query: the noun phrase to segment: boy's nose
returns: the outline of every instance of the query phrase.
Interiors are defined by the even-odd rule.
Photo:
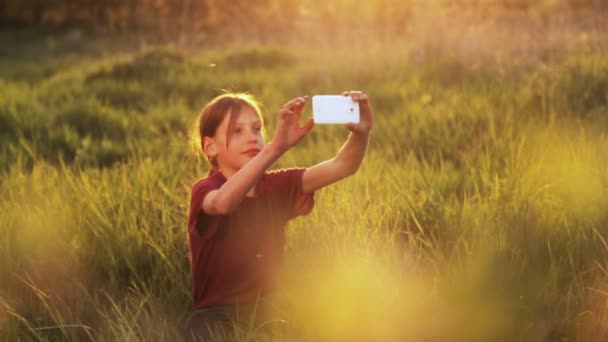
[[[248,140],[251,141],[257,141],[257,135],[253,130],[249,130],[248,133]]]

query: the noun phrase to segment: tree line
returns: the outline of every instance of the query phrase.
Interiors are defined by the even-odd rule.
[[[7,27],[42,26],[55,27],[77,26],[83,28],[103,29],[119,31],[144,30],[155,30],[170,31],[174,30],[205,31],[232,29],[245,30],[265,30],[288,29],[303,22],[317,22],[326,23],[336,21],[342,24],[349,24],[353,17],[368,24],[383,25],[398,25],[408,18],[411,7],[425,2],[421,0],[382,0],[368,1],[346,0],[155,0],[0,0],[0,26]],[[528,10],[545,6],[550,3],[554,7],[573,9],[608,9],[608,0],[557,0],[548,2],[543,0],[435,0],[436,3],[454,6],[471,6]]]

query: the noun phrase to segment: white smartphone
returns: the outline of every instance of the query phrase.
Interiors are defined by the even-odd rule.
[[[316,124],[334,124],[359,123],[360,119],[359,103],[353,100],[350,96],[336,95],[316,95],[312,97],[313,119]]]

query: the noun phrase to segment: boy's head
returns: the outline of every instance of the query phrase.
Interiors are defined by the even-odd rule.
[[[239,169],[264,147],[264,125],[258,102],[251,95],[244,93],[224,93],[211,100],[202,110],[198,119],[198,136],[202,150],[210,164],[210,173],[225,168],[234,171]]]

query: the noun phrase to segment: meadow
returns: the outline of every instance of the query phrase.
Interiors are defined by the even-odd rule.
[[[81,30],[7,29],[0,31],[0,284],[0,340],[13,341],[177,341],[192,304],[186,221],[191,185],[208,171],[190,137],[197,114],[205,103],[223,89],[250,92],[262,102],[268,140],[272,137],[277,110],[288,100],[300,95],[333,94],[357,88],[369,94],[376,119],[367,156],[358,174],[315,193],[316,209],[288,225],[283,290],[277,295],[277,304],[288,314],[289,330],[270,338],[277,341],[604,341],[608,339],[608,29],[604,14],[546,17],[508,14],[486,21],[483,12],[420,13],[405,32],[396,35],[357,29],[263,40],[245,36],[227,41],[182,37],[170,39],[138,34],[94,34]],[[334,156],[348,135],[345,127],[317,125],[309,135],[272,167],[311,166]],[[255,340],[257,326],[240,333],[243,341]]]

